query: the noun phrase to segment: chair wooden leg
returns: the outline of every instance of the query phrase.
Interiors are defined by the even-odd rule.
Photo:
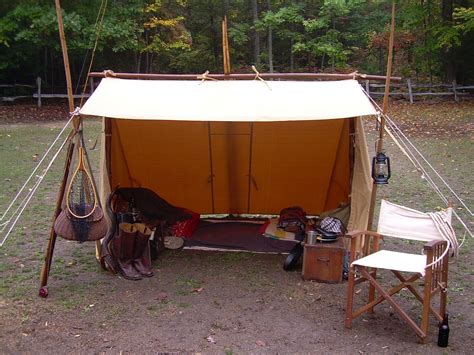
[[[346,310],[345,327],[347,328],[351,328],[352,324],[353,314],[353,301],[354,291],[355,271],[355,267],[351,266],[349,270],[348,281],[347,302],[346,306]]]
[[[447,292],[448,278],[448,258],[446,257],[443,261],[443,270],[441,275],[441,279],[442,285],[440,292],[440,316],[443,317],[446,315]]]
[[[420,337],[422,343],[426,343],[426,336],[428,333],[429,319],[431,303],[431,291],[432,275],[429,268],[425,276],[424,283],[424,288],[423,303],[422,312],[421,329],[424,334],[424,337]]]
[[[368,304],[372,303],[374,301],[375,297],[375,287],[374,287],[371,282],[369,286],[369,291]],[[374,313],[374,307],[372,307],[367,310],[368,313]],[[373,269],[372,274],[374,279],[376,279],[376,269]]]
[[[447,288],[442,288],[440,294],[440,315],[442,317],[444,317],[446,313],[447,294]]]

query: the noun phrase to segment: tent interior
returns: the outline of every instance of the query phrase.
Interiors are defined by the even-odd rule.
[[[366,141],[360,116],[374,115],[376,111],[355,80],[335,81],[331,82],[283,81],[262,82],[258,81],[175,81],[104,78],[81,110],[81,115],[104,117],[100,181],[102,203],[115,187],[147,187],[169,203],[201,214],[264,215],[278,215],[282,209],[291,206],[301,206],[308,215],[320,215],[344,205],[350,205],[350,218],[347,222],[350,228],[365,228],[370,198],[371,180]],[[241,249],[246,249],[245,235],[253,235],[250,239],[261,238],[260,225],[245,225],[240,221],[221,224],[210,234],[208,221],[200,224],[203,229],[203,244],[225,246],[225,239],[240,239]],[[265,237],[260,246],[248,246],[247,249],[262,251],[288,251],[293,243],[276,247]]]

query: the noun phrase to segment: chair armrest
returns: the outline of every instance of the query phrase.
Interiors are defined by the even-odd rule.
[[[447,244],[448,243],[444,240],[434,240],[430,241],[425,244],[423,249],[426,251],[429,250],[433,250],[438,246],[443,244]]]
[[[361,235],[367,235],[375,237],[381,239],[383,239],[383,236],[380,234],[376,232],[370,231],[365,231],[356,230],[348,232],[344,235],[345,238],[354,239],[360,236]]]

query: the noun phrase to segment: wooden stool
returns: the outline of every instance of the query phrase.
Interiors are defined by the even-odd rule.
[[[319,242],[316,244],[305,244],[304,248],[303,265],[302,276],[304,280],[315,280],[319,282],[332,283],[337,283],[342,282],[342,277],[344,253],[345,250],[342,236],[340,237],[334,242]]]

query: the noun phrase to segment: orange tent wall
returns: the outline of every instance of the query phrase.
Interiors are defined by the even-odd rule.
[[[188,208],[200,213],[226,213],[277,214],[283,208],[294,205],[301,205],[309,214],[317,214],[335,208],[341,203],[349,202],[351,171],[350,119],[282,122],[197,122],[130,120],[110,119],[111,133],[108,148],[111,187],[148,187],[174,205]]]

